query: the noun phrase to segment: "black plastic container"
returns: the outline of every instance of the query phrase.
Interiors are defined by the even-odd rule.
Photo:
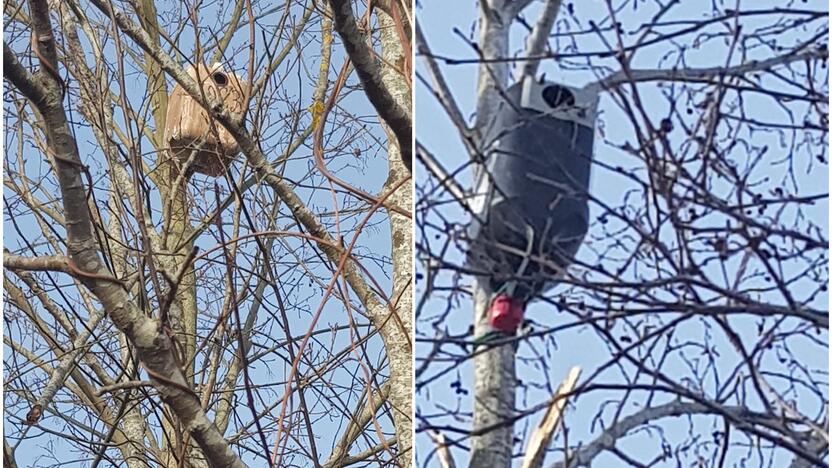
[[[509,87],[506,93],[509,100],[501,104],[491,125],[483,131],[483,145],[486,163],[479,173],[474,208],[477,213],[468,232],[472,240],[468,254],[469,264],[490,279],[488,283],[493,293],[507,294],[525,301],[551,287],[561,271],[573,261],[587,231],[589,218],[589,208],[586,195],[589,188],[597,94],[549,82],[538,82],[529,79]]]

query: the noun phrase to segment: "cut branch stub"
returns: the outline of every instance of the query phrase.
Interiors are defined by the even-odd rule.
[[[190,160],[188,172],[197,172],[213,177],[217,177],[223,174],[232,160],[240,151],[237,142],[229,132],[218,122],[210,118],[209,113],[192,97],[180,85],[176,85],[171,93],[165,123],[165,139],[169,144],[172,155],[183,167]],[[200,86],[201,91],[207,98],[221,101],[230,114],[236,119],[242,119],[247,91],[247,85],[238,75],[224,71],[218,63],[209,67],[202,65],[189,67],[186,71]]]

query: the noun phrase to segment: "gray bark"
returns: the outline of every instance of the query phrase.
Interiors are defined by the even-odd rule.
[[[506,467],[511,465],[513,424],[499,425],[513,415],[515,402],[515,349],[513,345],[506,345],[475,356],[475,398],[473,430],[476,436],[472,437],[470,467]],[[484,60],[508,56],[510,26],[516,13],[529,2],[493,1],[481,3],[480,32],[479,45]],[[490,63],[480,63],[477,91],[478,97],[474,134],[480,138],[486,133],[496,108],[502,98],[503,91],[508,84],[509,70],[508,64],[502,62]],[[474,293],[474,312],[475,336],[482,336],[490,330],[486,313],[491,301],[491,293],[484,284],[477,284]]]
[[[396,428],[397,445],[400,455],[397,461],[403,467],[410,467],[412,456],[413,343],[411,339],[413,326],[412,271],[413,247],[412,220],[392,210],[388,210],[392,240],[393,290],[390,300],[395,306],[395,312],[405,327],[399,327],[395,318],[385,319],[387,323],[380,331],[389,360],[390,376],[390,392],[389,399]],[[393,19],[385,13],[377,11],[381,33],[382,56],[387,63],[403,63],[405,54],[410,54],[410,50],[406,50],[398,37]],[[410,89],[403,75],[389,66],[384,66],[381,72],[383,83],[399,106],[405,109],[409,117],[412,108]],[[389,176],[382,192],[386,192],[411,174],[406,160],[410,158],[412,141],[407,140],[408,149],[406,153],[399,150],[399,145],[388,144]],[[412,204],[411,183],[406,182],[387,199],[395,206],[410,211]],[[385,309],[381,315],[373,320],[378,322],[391,313]]]

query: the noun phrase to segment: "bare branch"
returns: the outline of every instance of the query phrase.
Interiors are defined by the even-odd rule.
[[[67,227],[67,244],[70,257],[87,276],[82,281],[99,299],[107,314],[135,345],[139,356],[146,369],[153,375],[163,399],[172,407],[203,450],[213,466],[226,466],[243,467],[242,463],[204,412],[196,395],[186,391],[187,382],[173,354],[173,346],[169,338],[161,332],[157,324],[135,305],[124,289],[111,282],[93,278],[88,275],[104,277],[109,275],[99,255],[86,199],[86,193],[81,175],[82,166],[77,144],[69,127],[61,101],[61,94],[56,82],[46,100],[39,88],[31,85],[32,80],[13,57],[13,52],[4,45],[4,65],[10,65],[12,72],[5,76],[37,106],[45,122],[47,142],[57,162],[58,174]],[[33,9],[33,16],[40,41],[47,51],[45,59],[54,61],[47,66],[57,69],[54,53],[54,45],[48,11],[45,2],[41,6]]]
[[[10,81],[31,101],[36,105],[41,105],[46,101],[49,96],[47,89],[31,74],[19,63],[14,53],[4,40],[3,47],[4,75]]]
[[[4,452],[3,459],[3,466],[11,468],[17,468],[17,466],[12,447],[8,443],[6,437],[4,437],[3,442],[3,448]]]
[[[612,450],[618,441],[634,429],[650,422],[669,417],[677,417],[698,414],[710,414],[714,412],[714,407],[695,402],[674,401],[663,405],[646,408],[632,415],[625,417],[604,431],[598,438],[571,454],[567,462],[552,463],[551,468],[558,468],[591,466],[593,460],[604,451]],[[718,412],[729,415],[737,421],[744,421],[757,416],[751,413],[747,408],[724,406]],[[782,423],[777,419],[771,419],[769,423],[776,424]],[[815,454],[819,451],[815,449],[809,452]]]
[[[364,429],[385,402],[389,396],[390,390],[390,382],[385,382],[381,387],[379,392],[373,392],[372,388],[368,387],[371,396],[366,400],[359,400],[360,404],[356,410],[341,438],[328,459],[323,465],[324,468],[329,468],[339,466],[343,466],[344,462],[348,457],[349,449],[361,434]]]
[[[463,206],[467,205],[465,191],[458,183],[451,173],[450,175],[447,171],[431,152],[417,142],[417,157],[427,169],[430,174],[441,184],[445,186],[449,193]]]
[[[656,81],[678,81],[714,83],[722,77],[745,77],[752,74],[771,70],[777,67],[789,65],[793,63],[817,60],[826,60],[828,56],[828,50],[813,47],[804,51],[795,51],[779,56],[764,60],[755,60],[739,65],[731,67],[690,68],[681,68],[669,70],[665,69],[631,69],[628,76],[623,69],[597,82],[586,85],[584,89],[593,89],[599,92],[627,83],[632,83]]]
[[[569,395],[573,391],[581,372],[580,367],[576,367],[571,368],[567,376],[558,388],[553,398],[552,403],[547,410],[542,419],[538,424],[528,441],[526,454],[523,460],[522,468],[538,468],[542,466],[545,458],[545,454],[550,444],[553,437],[560,426],[563,419],[563,414],[567,401],[566,395]]]
[[[416,24],[416,35],[417,53],[423,56],[425,64],[430,74],[432,84],[434,85],[431,89],[453,123],[462,134],[467,135],[469,132],[466,121],[461,112],[455,99],[452,94],[436,61],[432,56],[429,45],[424,37],[418,22]],[[467,142],[467,137],[462,139]]]
[[[335,27],[342,39],[347,52],[361,81],[364,92],[376,110],[395,135],[401,152],[402,160],[408,169],[412,172],[412,123],[409,111],[400,105],[392,95],[383,82],[380,69],[372,50],[367,46],[366,37],[359,28],[353,15],[351,0],[329,0],[335,21]]]
[[[153,386],[153,382],[149,381],[139,380],[134,381],[130,380],[106,386],[100,387],[97,391],[97,395],[103,395],[107,393],[113,393],[118,392],[124,390],[132,389],[144,387],[149,387]]]
[[[72,273],[67,263],[67,257],[63,256],[49,256],[25,257],[6,253],[3,257],[3,264],[5,268],[15,270],[44,271],[54,271],[68,273]]]
[[[546,0],[544,5],[532,30],[528,36],[526,42],[525,56],[533,57],[542,55],[547,47],[550,33],[557,18],[562,2],[561,0]],[[524,77],[529,76],[534,77],[540,64],[540,60],[530,60],[522,63],[522,66],[517,70],[516,81],[521,81]]]

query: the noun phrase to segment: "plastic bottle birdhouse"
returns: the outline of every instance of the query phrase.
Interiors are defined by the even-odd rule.
[[[480,271],[489,272],[489,285],[495,293],[507,293],[513,297],[526,300],[547,290],[563,268],[572,263],[588,229],[589,211],[587,192],[589,188],[597,97],[597,93],[550,82],[539,82],[529,78],[506,89],[507,100],[501,103],[493,122],[484,132],[482,144],[486,160],[477,180],[476,197],[472,207],[476,214],[468,230],[472,243],[468,253],[469,263]]]
[[[221,176],[240,149],[231,134],[218,122],[210,118],[208,112],[192,97],[178,83],[172,91],[168,104],[165,127],[165,139],[168,143],[172,153],[182,169],[186,167],[188,172],[197,172],[213,177]],[[243,115],[247,86],[239,76],[222,70],[220,64],[215,64],[210,67],[203,65],[188,68],[186,73],[198,83],[208,99],[222,101],[229,113],[240,119]]]

